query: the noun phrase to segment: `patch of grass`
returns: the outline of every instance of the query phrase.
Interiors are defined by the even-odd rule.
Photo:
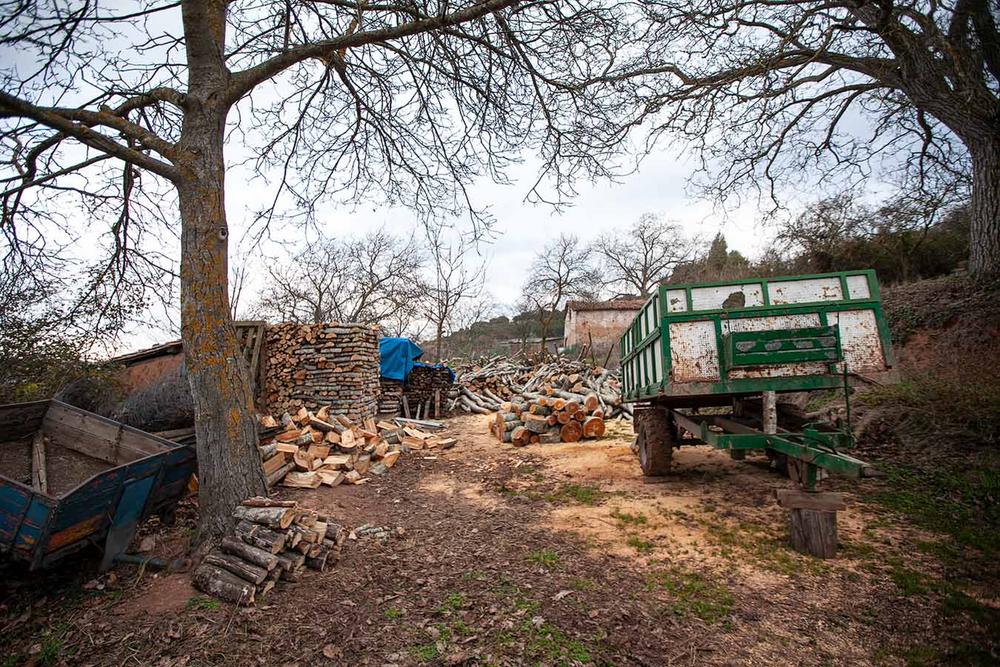
[[[641,512],[634,514],[623,512],[617,509],[616,509],[611,512],[610,516],[618,521],[623,526],[633,526],[646,525],[648,521],[647,517]]]
[[[428,663],[436,661],[441,657],[443,647],[445,647],[451,638],[451,629],[447,626],[443,624],[436,624],[432,627],[437,631],[437,637],[426,630],[422,631],[423,638],[427,641],[410,646],[408,650],[415,657],[418,662],[424,663]]]
[[[524,647],[518,659],[525,664],[542,664],[565,667],[593,662],[590,651],[584,642],[569,637],[561,629],[543,621],[536,624],[534,616],[540,607],[540,603],[523,595],[519,591],[514,597],[514,606],[525,619],[510,629],[499,632],[498,641],[503,647],[510,648],[519,643]]]
[[[650,587],[664,589],[669,593],[672,599],[670,606],[672,612],[679,616],[694,616],[708,623],[715,623],[724,619],[728,616],[735,601],[734,597],[725,585],[711,581],[702,574],[686,571],[677,567],[650,574]]]
[[[816,575],[827,574],[831,567],[820,559],[799,554],[790,549],[781,538],[773,537],[761,527],[745,523],[741,523],[735,527],[727,524],[710,522],[702,521],[711,540],[722,547],[722,556],[729,558],[736,558],[736,551],[750,556],[761,566],[773,572],[790,576],[802,573]]]
[[[409,650],[418,661],[422,663],[428,663],[437,659],[440,655],[440,653],[436,642],[429,642],[427,643],[411,646]]]
[[[645,540],[637,536],[633,535],[627,539],[628,546],[635,548],[638,553],[642,554],[646,554],[652,551],[654,544],[650,541]]]
[[[196,596],[189,599],[186,604],[186,609],[191,610],[214,610],[221,607],[221,603],[217,600],[209,597]]]
[[[873,496],[873,500],[889,509],[905,516],[919,526],[937,532],[949,535],[962,546],[973,548],[981,552],[985,560],[994,561],[1000,556],[1000,505],[996,499],[1000,497],[1000,461],[986,461],[958,468],[937,467],[925,470],[901,465],[885,464],[879,466],[887,475],[885,487]]]
[[[592,580],[584,578],[575,578],[570,585],[572,589],[579,591],[590,591],[596,589],[596,584]]]
[[[525,650],[525,655],[533,659],[532,663],[539,662],[566,667],[573,665],[590,663],[592,659],[587,647],[581,642],[570,638],[558,628],[545,623],[537,627],[529,620],[522,624],[522,632],[526,635]]]
[[[436,610],[439,613],[455,613],[461,610],[465,605],[465,598],[463,594],[459,592],[452,592]]]
[[[62,654],[63,642],[61,638],[50,636],[45,639],[41,645],[41,650],[38,656],[37,664],[46,667],[54,665],[58,663]]]
[[[551,570],[557,568],[560,563],[560,558],[558,553],[549,549],[543,549],[543,550],[532,552],[528,557],[529,561]]]
[[[463,636],[470,636],[474,634],[475,630],[467,625],[464,621],[460,620],[455,622],[451,624],[451,629],[456,635]]]
[[[890,572],[890,578],[905,596],[910,596],[924,594],[930,590],[928,578],[922,573],[898,564],[894,564]]]
[[[561,485],[545,498],[551,502],[564,503],[576,503],[591,506],[595,506],[605,499],[607,494],[598,487],[594,485],[584,485],[571,483]]]
[[[397,620],[402,618],[403,614],[402,610],[394,607],[390,607],[384,611],[383,615],[386,620]]]

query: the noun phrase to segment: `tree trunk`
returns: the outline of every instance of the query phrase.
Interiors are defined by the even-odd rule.
[[[227,285],[228,234],[223,202],[223,171],[221,164],[217,172],[179,188],[182,226],[181,296],[182,336],[186,366],[194,403],[198,461],[200,526],[203,539],[224,534],[231,526],[233,508],[246,498],[267,493],[266,481],[262,471],[256,445],[257,437],[249,370],[240,349],[230,315]]]
[[[980,280],[987,280],[1000,277],[1000,139],[992,137],[968,143],[968,147],[972,160],[972,169],[973,173],[971,217],[969,269],[973,277]]]
[[[182,175],[177,183],[181,222],[181,323],[185,361],[194,404],[199,478],[200,541],[230,532],[233,508],[246,498],[267,495],[267,486],[257,449],[257,436],[249,369],[240,349],[232,322],[228,291],[228,229],[224,207],[225,165],[223,147],[228,104],[223,94],[230,80],[225,64],[226,0],[186,0],[182,7],[189,78],[179,147],[190,157],[177,165]]]

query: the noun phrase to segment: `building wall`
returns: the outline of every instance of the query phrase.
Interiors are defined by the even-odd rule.
[[[580,347],[593,341],[593,355],[600,364],[611,349],[609,366],[617,366],[619,360],[618,341],[635,316],[638,311],[615,309],[571,311],[567,313],[565,329],[565,346],[570,347]]]

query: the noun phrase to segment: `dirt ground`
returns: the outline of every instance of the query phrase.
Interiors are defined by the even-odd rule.
[[[685,447],[675,453],[675,473],[663,484],[644,484],[630,444],[629,425],[612,425],[605,440],[513,449],[489,437],[484,416],[449,420],[449,434],[459,439],[457,448],[438,454],[410,453],[390,473],[362,486],[283,491],[281,495],[327,511],[353,529],[366,524],[394,529],[387,540],[361,537],[347,541],[341,563],[324,573],[310,572],[300,584],[282,584],[255,608],[237,609],[201,596],[183,573],[157,574],[125,566],[99,578],[85,559],[41,576],[5,570],[0,585],[0,664],[147,665],[170,667],[189,665],[861,665],[988,664],[995,660],[997,638],[979,611],[998,607],[997,591],[988,583],[960,591],[976,605],[946,604],[957,592],[926,581],[948,582],[949,570],[927,547],[947,538],[920,530],[864,496],[875,482],[835,482],[830,488],[847,492],[851,504],[840,516],[840,558],[827,562],[799,555],[785,547],[785,516],[774,500],[774,491],[791,483],[768,469],[764,456],[738,463],[707,447]],[[148,528],[157,556],[182,556],[194,524],[193,508],[187,505],[174,529]]]

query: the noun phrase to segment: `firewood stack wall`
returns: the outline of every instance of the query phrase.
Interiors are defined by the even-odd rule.
[[[435,405],[435,391],[439,392],[442,409],[446,406],[448,396],[452,387],[452,378],[451,371],[446,368],[436,368],[425,366],[414,366],[406,380],[403,390],[411,410],[415,410],[418,406],[424,406],[428,408],[430,413],[437,417]]]
[[[379,391],[379,367],[378,328],[366,325],[329,323],[315,324],[282,323],[268,326],[266,333],[266,369],[264,395],[268,410],[275,413],[294,412],[301,405],[310,410],[329,405],[330,411],[359,421],[375,416]]]
[[[382,377],[380,380],[380,394],[378,402],[378,411],[380,415],[393,416],[401,414],[401,404],[403,393],[403,382],[401,381]]]

